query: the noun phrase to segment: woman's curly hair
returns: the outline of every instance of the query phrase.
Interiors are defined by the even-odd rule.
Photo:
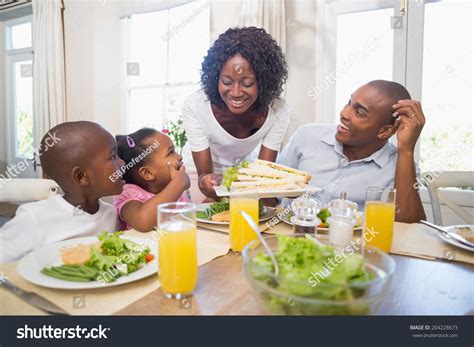
[[[252,69],[255,74],[259,89],[259,94],[256,104],[257,108],[262,108],[268,106],[270,102],[279,97],[282,91],[282,86],[286,81],[288,73],[285,57],[281,49],[276,42],[263,28],[251,27],[246,27],[242,28],[232,28],[220,35],[209,50],[202,64],[201,75],[201,86],[211,103],[221,108],[225,105],[218,90],[218,83],[221,70],[228,59],[238,54],[242,55],[250,64]]]

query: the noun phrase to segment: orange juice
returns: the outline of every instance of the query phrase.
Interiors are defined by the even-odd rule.
[[[168,294],[188,294],[192,292],[195,287],[197,280],[197,255],[196,232],[196,227],[192,224],[182,221],[170,221],[160,225],[161,233],[160,237],[158,241],[159,269],[158,276],[164,292]]]
[[[392,242],[395,211],[395,206],[393,203],[389,203],[377,201],[367,201],[365,208],[365,227],[364,231],[367,244],[378,248],[386,252],[390,251]],[[373,231],[373,235],[369,234]]]
[[[259,208],[258,199],[248,198],[231,198],[230,203],[230,231],[229,233],[231,249],[237,252],[241,252],[248,243],[258,238],[253,230],[239,212],[241,210],[247,212],[258,226],[259,212]]]

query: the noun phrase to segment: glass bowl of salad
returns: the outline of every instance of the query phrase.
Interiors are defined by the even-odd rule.
[[[396,265],[394,259],[377,248],[368,246],[362,247],[355,243],[339,250],[328,244],[307,234],[303,235],[296,234],[291,236],[281,235],[264,237],[274,255],[279,267],[279,275],[275,274],[274,266],[270,257],[258,240],[252,242],[243,249],[244,274],[253,288],[266,312],[277,315],[364,315],[375,313],[389,289]]]

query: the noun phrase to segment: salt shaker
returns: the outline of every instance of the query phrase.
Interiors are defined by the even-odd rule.
[[[291,208],[294,214],[289,221],[294,225],[293,229],[295,233],[315,233],[317,224],[318,226],[321,222],[317,215],[320,210],[320,204],[312,199],[300,199],[302,198],[294,200],[291,204]]]
[[[338,248],[343,248],[349,244],[353,237],[353,228],[356,223],[355,216],[357,209],[357,204],[351,201],[346,199],[346,194],[345,192],[341,194],[340,199],[336,199],[329,202],[328,209],[332,216],[328,218],[329,228],[329,242]]]

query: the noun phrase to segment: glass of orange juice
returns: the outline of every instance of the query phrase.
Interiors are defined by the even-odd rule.
[[[179,299],[190,295],[196,286],[198,274],[197,269],[196,217],[196,204],[180,202],[174,203],[159,204],[158,209],[158,227],[159,231],[158,246],[159,267],[158,276],[163,291],[166,297]]]
[[[392,243],[395,214],[396,190],[387,188],[375,187],[368,187],[366,193],[365,211],[364,234],[364,239],[367,244],[378,248],[386,252],[390,251]]]
[[[235,252],[242,252],[243,248],[250,242],[258,238],[258,237],[246,221],[239,211],[244,211],[249,214],[257,225],[259,220],[259,208],[258,189],[253,189],[240,191],[231,187],[230,200],[230,215],[229,236],[231,249]]]

